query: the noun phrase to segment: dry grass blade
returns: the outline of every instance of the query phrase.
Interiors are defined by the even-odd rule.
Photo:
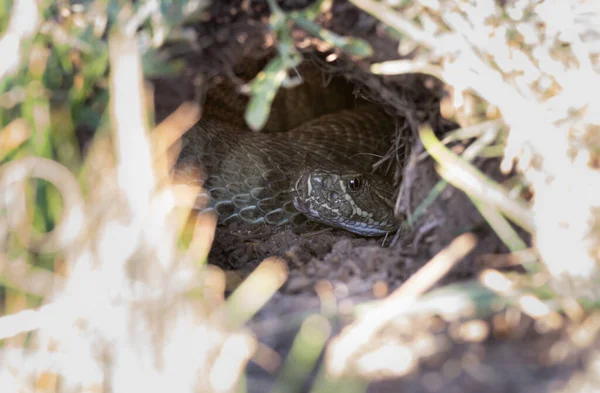
[[[56,314],[62,312],[64,305],[59,303],[55,303],[53,304],[49,304],[36,310],[25,310],[18,313],[0,317],[0,340],[2,340],[15,336],[19,334],[33,331],[50,326],[56,318]]]
[[[528,248],[506,254],[489,254],[480,256],[479,260],[482,265],[491,268],[501,268],[519,265],[526,265],[539,262],[539,256],[536,255],[535,250]]]
[[[387,75],[391,75],[415,73],[421,73],[431,75],[440,79],[442,75],[442,70],[439,66],[435,66],[424,62],[417,62],[409,60],[398,60],[394,61],[389,61],[381,63],[378,63],[371,65],[371,72],[375,74]]]
[[[287,278],[287,265],[283,259],[275,257],[271,257],[262,262],[242,284],[231,294],[226,303],[224,311],[226,319],[232,326],[240,326],[247,322],[271,297],[284,283]]]
[[[500,120],[490,120],[481,123],[466,127],[455,130],[448,134],[443,138],[442,143],[446,145],[451,142],[456,141],[463,140],[480,137],[490,130],[497,130],[501,128],[504,123]],[[492,139],[489,143],[493,142]]]
[[[14,120],[1,130],[0,131],[0,160],[4,160],[5,156],[29,139],[31,134],[29,126],[25,120],[21,118]]]
[[[146,108],[143,97],[139,92],[143,91],[143,81],[142,70],[138,47],[135,40],[122,35],[117,29],[109,38],[109,50],[110,66],[112,70],[110,84],[113,93],[111,105],[116,152],[118,180],[124,195],[128,202],[128,207],[135,217],[145,217],[136,209],[145,209],[149,204],[150,195],[154,188],[154,179],[152,171],[151,153],[147,139]]]
[[[5,195],[4,203],[9,205],[7,221],[13,230],[20,234],[22,240],[30,249],[45,252],[51,252],[56,251],[73,242],[81,236],[84,217],[83,204],[83,198],[77,181],[71,173],[63,166],[54,161],[39,157],[26,157],[6,164],[0,168],[0,189]],[[54,185],[59,191],[66,207],[59,225],[52,232],[43,234],[35,233],[29,220],[23,196],[26,181],[31,179],[43,179]]]
[[[399,31],[406,34],[413,39],[418,42],[427,44],[429,46],[434,46],[438,44],[438,42],[434,36],[427,33],[418,26],[402,17],[398,14],[390,9],[391,8],[383,3],[369,0],[350,0],[353,4],[371,14],[383,22],[393,27]]]
[[[200,107],[197,103],[187,102],[180,106],[177,110],[168,116],[165,120],[155,127],[151,135],[152,141],[154,159],[159,161],[155,164],[162,167],[160,169],[163,173],[167,173],[172,167],[179,154],[179,148],[174,148],[178,143],[182,135],[188,130],[200,119],[201,113]]]
[[[15,71],[20,64],[21,60],[22,43],[37,32],[39,23],[41,22],[38,7],[35,0],[21,0],[13,3],[12,16],[8,26],[0,42],[0,53],[2,53],[4,58],[0,66],[0,79]]]
[[[464,234],[457,238],[416,273],[377,307],[366,312],[354,323],[343,331],[329,346],[326,356],[328,371],[335,377],[340,376],[356,351],[371,340],[377,331],[414,303],[418,297],[429,289],[440,279],[457,263],[473,249],[476,243],[476,237],[471,234]]]

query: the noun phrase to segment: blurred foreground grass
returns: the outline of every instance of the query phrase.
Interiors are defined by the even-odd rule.
[[[215,225],[214,217],[198,219],[184,243],[179,240],[197,189],[169,184],[168,172],[180,135],[198,119],[199,108],[186,103],[160,125],[154,125],[146,77],[181,71],[182,63],[165,61],[158,48],[165,42],[194,43],[183,23],[197,20],[206,2],[120,2],[96,0],[74,5],[28,0],[8,2],[0,15],[1,38],[0,95],[0,266],[2,309],[0,326],[0,392],[36,391],[236,391],[244,386],[243,368],[250,357],[267,352],[243,326],[286,280],[286,265],[275,257],[267,260],[226,300],[224,273],[205,264]],[[438,162],[443,180],[431,195],[434,199],[448,183],[463,189],[513,253],[493,256],[488,266],[527,263],[530,274],[518,276],[487,269],[476,281],[426,293],[456,263],[475,246],[473,235],[462,235],[388,298],[355,308],[356,321],[327,347],[326,366],[318,374],[313,391],[364,390],[362,382],[349,385],[336,379],[350,370],[364,376],[402,375],[412,371],[417,360],[409,344],[394,347],[400,363],[386,364],[389,353],[366,354],[359,352],[381,328],[398,316],[432,312],[447,318],[482,317],[507,305],[540,320],[571,319],[586,327],[589,342],[599,328],[596,314],[598,243],[598,110],[600,34],[600,9],[591,1],[508,2],[504,10],[486,1],[458,2],[439,1],[386,3],[367,0],[352,1],[403,36],[401,53],[420,48],[413,60],[372,65],[373,73],[425,72],[437,76],[449,84],[452,98],[441,109],[465,126],[440,142],[426,126],[419,133],[424,146]],[[271,1],[271,23],[280,53],[250,87],[249,124],[261,128],[276,90],[288,80],[286,72],[299,61],[290,30],[291,22],[334,47],[361,58],[372,50],[362,40],[337,36],[316,26],[314,19],[333,5],[322,0],[309,9],[286,14]],[[299,390],[333,331],[326,314],[306,317],[273,389],[280,391]],[[516,161],[524,176],[511,185],[494,183],[469,163],[476,157],[503,155],[506,170]],[[76,126],[98,130],[85,163],[79,153]],[[460,157],[443,146],[452,138],[476,140]],[[537,247],[528,249],[507,220],[532,233]],[[529,187],[535,196],[532,203],[520,199],[520,190]],[[552,18],[551,7],[561,8],[561,18]]]

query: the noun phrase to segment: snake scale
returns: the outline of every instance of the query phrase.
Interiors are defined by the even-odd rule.
[[[301,221],[302,217],[366,236],[380,236],[398,227],[398,221],[394,215],[393,188],[389,181],[372,172],[372,166],[388,150],[390,138],[395,129],[393,120],[381,109],[373,105],[365,105],[324,115],[304,123],[288,131],[272,133],[252,132],[220,118],[205,116],[184,136],[182,150],[175,168],[178,178],[201,183],[204,191],[197,200],[197,208],[216,211],[221,224],[227,225],[233,221],[274,226]]]

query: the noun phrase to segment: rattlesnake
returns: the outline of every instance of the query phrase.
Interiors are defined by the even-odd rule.
[[[377,106],[365,103],[357,107],[323,115],[302,124],[288,131],[272,133],[252,132],[227,119],[225,110],[218,111],[222,116],[205,116],[184,136],[182,151],[176,165],[176,173],[181,180],[200,182],[205,192],[198,197],[197,206],[201,209],[209,209],[217,212],[220,223],[227,224],[233,221],[274,226],[297,222],[303,216],[313,220],[366,236],[382,235],[397,228],[398,222],[393,209],[393,187],[389,181],[372,172],[372,166],[388,150],[395,127],[393,119]]]

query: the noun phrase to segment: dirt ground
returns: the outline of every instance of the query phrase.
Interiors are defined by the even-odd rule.
[[[462,191],[448,187],[413,226],[387,238],[367,239],[342,231],[314,225],[278,228],[274,230],[237,227],[218,228],[209,261],[230,272],[232,277],[243,278],[261,261],[268,256],[281,256],[288,262],[289,278],[282,290],[269,302],[250,325],[260,341],[284,356],[288,351],[303,316],[318,310],[322,302],[314,288],[327,284],[339,305],[346,301],[358,302],[383,296],[396,288],[461,233],[472,232],[478,237],[477,246],[439,285],[453,283],[469,279],[482,268],[481,256],[508,252]],[[593,346],[579,347],[570,340],[569,322],[554,329],[543,329],[538,322],[515,311],[500,310],[482,320],[491,332],[478,342],[465,342],[452,333],[466,320],[448,322],[434,316],[399,321],[377,337],[382,342],[414,343],[425,337],[436,342],[438,350],[420,357],[415,368],[403,378],[376,379],[368,386],[371,392],[482,392],[594,391],[584,389],[582,376],[592,377],[599,364]],[[457,126],[439,115],[439,103],[445,92],[440,82],[424,76],[378,77],[367,72],[368,63],[397,58],[397,41],[382,30],[376,20],[343,1],[337,1],[332,12],[320,18],[321,25],[339,34],[351,34],[367,40],[376,49],[373,58],[358,60],[341,55],[333,62],[322,61],[330,52],[320,53],[312,47],[305,50],[306,61],[334,80],[326,89],[340,85],[341,94],[350,94],[377,102],[402,119],[399,135],[410,140],[410,155],[393,163],[404,188],[399,204],[401,215],[410,216],[439,180],[432,158],[423,157],[423,147],[415,137],[416,127],[427,120],[440,136]],[[185,74],[173,79],[155,81],[156,110],[158,121],[185,99],[210,97],[210,90],[224,83],[235,84],[236,65],[272,54],[272,48],[265,44],[268,11],[262,2],[227,1],[213,3],[206,22],[196,27],[205,41],[197,52],[185,55],[188,66]],[[251,363],[248,370],[248,390],[259,392],[267,388],[276,376]],[[502,180],[496,159],[475,161],[478,167],[493,178]],[[284,1],[286,9],[302,8],[307,1]],[[350,320],[338,315],[335,326],[338,330]],[[600,387],[600,382],[596,376],[587,382]],[[298,31],[298,42],[307,37]]]

